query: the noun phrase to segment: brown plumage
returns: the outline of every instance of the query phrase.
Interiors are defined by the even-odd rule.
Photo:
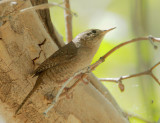
[[[72,42],[69,43],[63,47],[61,48],[53,54],[47,59],[35,70],[33,74],[35,75],[33,77],[37,76],[44,71],[45,71],[50,68],[54,68],[55,66],[59,66],[66,63],[67,65],[67,63],[72,61],[72,59],[76,56],[77,52],[77,49],[74,43]]]
[[[34,76],[38,76],[38,78],[33,88],[26,97],[16,111],[16,115],[18,112],[28,99],[35,91],[41,84],[41,79],[45,73],[48,77],[52,78],[53,82],[61,82],[68,79],[76,72],[91,64],[91,62],[98,49],[103,38],[106,33],[114,29],[115,28],[112,28],[108,30],[104,30],[94,29],[88,30],[79,34],[74,40],[61,48],[52,55],[41,64],[34,72]]]

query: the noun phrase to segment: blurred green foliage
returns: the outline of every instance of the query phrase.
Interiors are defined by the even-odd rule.
[[[101,45],[100,49],[94,58],[93,63],[112,48],[121,42],[140,36],[145,36],[150,34],[154,36],[160,37],[160,23],[160,14],[159,16],[160,8],[160,0],[93,0],[70,0],[72,11],[77,13],[78,17],[73,16],[73,33],[74,37],[81,32],[85,30],[90,28],[94,28],[107,29],[111,27],[117,27],[117,29],[107,34]],[[122,94],[118,88],[117,84],[109,82],[104,82],[104,85],[108,88],[119,104],[124,111],[133,113],[138,115],[150,121],[157,121],[160,117],[160,87],[151,77],[147,76],[140,77],[124,80],[125,90]],[[131,44],[120,49],[114,53],[102,64],[94,71],[97,77],[101,77],[105,78],[109,77],[119,77],[123,75],[133,74],[144,71],[148,69],[159,61],[160,61],[159,54],[158,50],[154,50],[152,45],[146,41],[142,41],[144,42]],[[54,7],[50,9],[52,20],[57,29],[63,36],[65,41],[65,28],[64,11],[62,8]],[[142,123],[144,122],[134,118],[130,118],[131,123]],[[159,73],[160,66],[154,71],[158,78],[160,71]],[[63,1],[57,0],[49,0],[53,2],[61,3]]]

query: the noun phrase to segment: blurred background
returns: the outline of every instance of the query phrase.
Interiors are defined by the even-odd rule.
[[[98,52],[94,58],[93,63],[97,60],[108,51],[115,46],[125,41],[133,38],[151,35],[156,37],[160,37],[160,23],[160,1],[158,0],[70,0],[71,8],[73,12],[77,13],[77,17],[73,16],[73,33],[74,37],[79,33],[91,28],[107,29],[113,27],[117,27],[116,29],[108,33],[105,37]],[[150,121],[157,121],[160,117],[160,88],[158,84],[149,76],[142,76],[134,78],[131,79],[123,80],[123,84],[125,85],[125,91],[123,92],[120,91],[117,84],[109,82],[103,82],[112,94],[121,108],[126,112],[139,115],[141,117]],[[144,41],[137,43],[133,43],[122,48],[117,51],[113,54],[102,64],[93,72],[99,78],[110,78],[119,77],[123,75],[128,75],[144,71],[150,68],[158,62],[160,61],[160,57],[159,49],[155,50],[149,41]],[[53,7],[50,9],[52,20],[59,33],[62,34],[64,40],[66,39],[65,35],[65,31],[64,10],[58,7]],[[134,118],[130,118],[131,123],[144,123],[144,122]],[[160,79],[159,74],[160,67],[157,67],[154,71],[155,75]],[[60,0],[48,0],[51,2],[55,2],[60,3],[64,1]]]

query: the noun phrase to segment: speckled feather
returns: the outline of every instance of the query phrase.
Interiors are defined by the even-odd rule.
[[[58,50],[46,60],[35,70],[33,74],[35,75],[33,76],[37,76],[44,71],[45,71],[50,68],[54,68],[56,66],[60,66],[58,65],[65,64],[67,62],[69,62],[73,60],[71,59],[75,57],[77,53],[77,49],[75,44],[72,42],[69,43],[63,47]]]
[[[73,75],[76,72],[89,65],[91,62],[98,49],[103,38],[106,33],[115,28],[111,28],[113,29],[107,30],[92,29],[81,33],[73,39],[73,42],[68,43],[68,44],[61,48],[52,55],[47,59],[34,71],[33,76],[38,76],[38,78],[33,88],[26,97],[20,105],[16,111],[15,114],[19,113],[18,112],[22,107],[25,103],[41,84],[42,83],[41,78],[43,78],[44,73],[45,74],[49,77],[52,78],[53,82],[61,82],[67,79]]]
[[[58,50],[52,55],[47,59],[34,71],[33,76],[33,77],[35,76],[39,76],[33,88],[26,97],[20,105],[16,111],[15,114],[19,113],[18,112],[28,99],[37,89],[41,84],[42,82],[41,77],[43,77],[39,74],[43,73],[42,74],[49,71],[46,71],[51,68],[56,69],[53,71],[56,71],[57,66],[62,66],[72,61],[76,55],[77,53],[77,49],[76,45],[72,42],[69,43],[63,47]],[[63,79],[63,76],[62,76],[58,79]]]

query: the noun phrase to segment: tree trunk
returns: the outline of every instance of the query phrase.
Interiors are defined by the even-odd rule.
[[[112,96],[109,92],[97,79],[93,74],[89,74],[90,83],[86,85],[82,82],[77,85],[72,93],[73,93],[73,97],[68,99],[64,98],[58,102],[54,108],[49,112],[47,117],[43,116],[43,111],[49,106],[44,98],[44,95],[48,94],[49,90],[53,90],[54,89],[49,79],[44,77],[43,80],[45,83],[44,87],[38,89],[36,93],[30,98],[22,108],[19,113],[15,116],[15,111],[23,100],[33,87],[36,80],[36,78],[34,78],[30,75],[36,67],[52,54],[60,47],[64,45],[61,37],[56,30],[52,24],[50,18],[49,11],[47,10],[36,11],[34,10],[26,12],[19,14],[21,9],[31,7],[29,6],[40,4],[48,1],[44,0],[38,0],[38,2],[32,2],[32,5],[29,0],[25,1],[20,0],[17,4],[10,4],[10,2],[1,3],[0,6],[0,69],[0,114],[3,116],[7,123],[14,123],[12,122],[20,123],[24,122],[31,123],[85,123],[129,123],[128,119],[124,116],[121,110]]]

